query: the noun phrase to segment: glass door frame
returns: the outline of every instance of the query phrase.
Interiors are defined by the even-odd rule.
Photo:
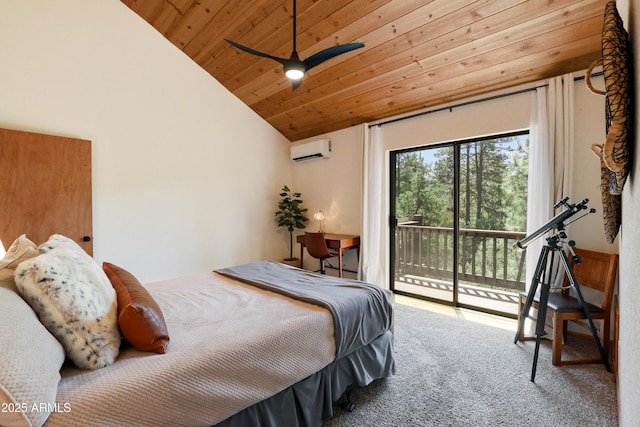
[[[390,289],[393,293],[451,306],[459,307],[458,296],[458,269],[456,264],[458,257],[458,246],[457,242],[459,237],[458,224],[459,216],[459,153],[459,143],[457,146],[454,141],[453,142],[441,143],[395,150],[390,151],[389,156],[389,227],[389,279]],[[445,147],[454,147],[454,165],[453,188],[454,193],[458,196],[453,198],[454,223],[453,232],[453,238],[455,243],[453,247],[454,267],[452,272],[453,292],[451,301],[414,294],[404,291],[396,290],[395,287],[396,234],[397,222],[395,201],[397,197],[396,187],[397,171],[397,158],[399,154],[421,151],[421,150],[442,148]]]
[[[425,300],[451,306],[470,309],[477,311],[508,317],[514,317],[512,314],[494,310],[484,307],[467,304],[459,302],[459,268],[458,264],[459,260],[460,214],[460,153],[461,147],[465,144],[499,138],[524,135],[529,134],[529,129],[521,130],[452,141],[394,150],[389,151],[389,198],[388,202],[389,220],[389,266],[388,264],[390,290],[397,294]],[[412,293],[395,289],[396,235],[397,220],[395,203],[397,196],[396,186],[397,174],[397,158],[399,154],[414,152],[430,149],[434,149],[453,146],[454,159],[453,180],[453,189],[455,197],[453,197],[453,238],[455,243],[453,248],[454,266],[452,274],[453,286],[453,293],[451,301],[444,300]]]

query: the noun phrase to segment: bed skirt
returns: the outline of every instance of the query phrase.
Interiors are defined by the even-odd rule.
[[[333,415],[333,405],[345,392],[357,387],[368,386],[372,381],[395,374],[395,364],[392,333],[388,331],[369,344],[331,363],[319,371],[267,399],[257,403],[237,413],[218,424],[214,427],[243,427],[251,425],[269,426],[306,427],[322,426],[324,420]]]

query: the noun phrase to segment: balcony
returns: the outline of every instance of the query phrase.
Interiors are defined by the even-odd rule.
[[[513,314],[517,314],[517,294],[525,289],[525,252],[512,249],[516,241],[524,238],[526,233],[503,231],[461,229],[459,232],[458,261],[458,299],[460,303],[482,307],[489,310]],[[394,279],[394,289],[442,300],[453,301],[454,233],[452,228],[422,226],[414,222],[400,223],[396,229]]]

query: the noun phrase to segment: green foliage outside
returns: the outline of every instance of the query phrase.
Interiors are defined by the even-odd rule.
[[[523,135],[467,143],[460,145],[460,228],[515,231],[526,231],[526,212],[528,173],[528,135]],[[410,220],[416,215],[422,215],[424,225],[443,227],[453,227],[453,195],[454,148],[453,146],[397,154],[396,207],[396,216],[400,222]]]
[[[454,150],[459,150],[459,229],[526,232],[528,169],[528,134],[463,143],[456,147],[448,146],[396,154],[396,217],[399,223],[409,221],[421,215],[423,226],[450,228],[454,227]],[[459,271],[468,271],[475,257],[474,265],[486,262],[487,246],[492,241],[479,238],[463,238],[459,247]],[[424,241],[422,253],[432,258],[421,262],[450,265],[453,241],[438,243],[440,249],[438,254],[429,248],[435,243]],[[517,272],[521,254],[507,253],[510,275]],[[504,249],[496,248],[498,252],[497,263],[503,263]],[[489,265],[490,269],[503,270],[501,265]],[[447,255],[443,249],[447,245]]]

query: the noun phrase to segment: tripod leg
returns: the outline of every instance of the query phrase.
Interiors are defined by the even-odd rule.
[[[517,343],[523,331],[525,319],[528,317],[528,314],[532,305],[537,288],[540,281],[543,276],[548,254],[549,248],[544,246],[539,257],[537,265],[531,283],[525,304],[520,314],[520,318],[518,324],[518,328],[514,339],[514,343]]]
[[[611,372],[611,368],[606,354],[598,336],[593,320],[588,310],[583,296],[572,269],[569,264],[566,254],[562,251],[562,260],[569,279],[575,290],[577,298],[579,302],[586,319],[587,319],[592,335],[597,347],[602,360],[608,372]]]
[[[538,309],[538,313],[536,321],[536,340],[532,370],[531,377],[531,382],[535,382],[535,378],[541,338],[546,334],[545,330],[546,316],[550,286],[550,277],[546,277],[548,278],[542,282],[539,306]]]
[[[550,283],[552,276],[552,266],[554,265],[555,251],[555,247],[551,257],[551,263],[549,266],[548,276],[542,277],[541,284],[541,289],[538,307],[538,313],[536,321],[536,340],[533,363],[531,377],[531,382],[535,382],[535,378],[541,338],[546,334],[545,327],[549,293],[550,289]]]

